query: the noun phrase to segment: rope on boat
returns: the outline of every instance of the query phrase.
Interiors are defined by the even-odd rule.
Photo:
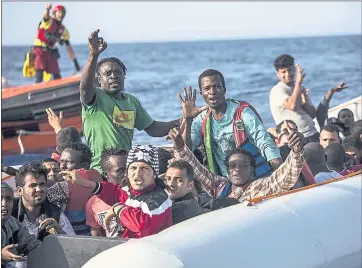
[[[31,134],[36,135],[47,135],[55,133],[52,131],[29,131],[21,129],[19,130],[16,131],[16,132],[18,135],[18,142],[20,149],[20,154],[24,154],[25,151],[24,146],[22,142],[21,137],[27,135]]]
[[[288,195],[296,192],[305,191],[303,190],[314,188],[323,185],[329,184],[335,182],[344,180],[357,175],[362,174],[362,170],[359,170],[359,171],[343,176],[337,178],[331,179],[300,188],[291,190],[285,192],[274,194],[267,196],[262,196],[251,198],[248,201],[248,206],[251,206],[258,203],[261,203],[262,201],[274,198],[281,196]]]

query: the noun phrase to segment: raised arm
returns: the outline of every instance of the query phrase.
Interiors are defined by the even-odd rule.
[[[310,90],[309,89],[305,89],[301,96],[302,100],[302,104],[303,108],[310,116],[313,120],[316,116],[316,109],[313,104],[312,104],[310,100],[309,95]]]
[[[227,180],[227,178],[220,176],[214,174],[201,164],[194,155],[191,151],[185,144],[178,129],[172,129],[169,133],[169,137],[173,140],[175,149],[174,153],[175,159],[182,159],[186,161],[191,165],[193,169],[195,174],[195,178],[200,181],[205,191],[211,196],[216,197],[219,186]]]
[[[51,7],[52,9],[52,5],[51,3],[47,3],[45,9],[43,16],[43,20],[46,21],[50,18],[49,14]]]
[[[297,65],[297,76],[294,89],[292,94],[289,98],[285,99],[283,103],[283,107],[289,110],[296,111],[301,105],[302,84],[305,74],[303,74],[304,69],[302,69],[300,65]]]
[[[83,104],[89,104],[93,101],[95,94],[94,78],[95,78],[96,67],[99,55],[107,48],[107,43],[100,37],[98,37],[99,29],[91,33],[88,39],[88,45],[90,53],[87,61],[83,70],[80,83],[80,97]]]

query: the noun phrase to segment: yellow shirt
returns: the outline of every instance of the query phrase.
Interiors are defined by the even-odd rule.
[[[42,40],[40,31],[43,30],[47,30],[51,27],[53,23],[57,23],[52,19],[54,18],[50,18],[46,21],[42,20],[39,26],[38,30],[38,34],[36,39],[33,44],[33,46],[49,47],[47,46],[49,45],[45,42],[45,40],[46,39]],[[69,41],[70,37],[69,31],[67,29],[63,24],[64,30],[61,37],[61,39],[64,41]],[[54,48],[56,44],[56,41],[54,45],[52,48]]]

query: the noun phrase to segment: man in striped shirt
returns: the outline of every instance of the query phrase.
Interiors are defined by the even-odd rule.
[[[301,134],[298,132],[292,132],[288,138],[289,142],[288,145],[292,149],[289,155],[283,164],[268,177],[261,178],[253,181],[255,163],[249,153],[239,148],[233,149],[228,155],[226,162],[228,173],[228,178],[223,176],[215,175],[211,172],[199,162],[190,150],[185,144],[181,135],[177,129],[172,129],[169,134],[173,141],[175,150],[174,155],[176,159],[182,159],[186,161],[193,167],[195,174],[195,178],[200,181],[205,191],[212,197],[229,197],[237,199],[240,202],[246,202],[251,198],[260,197],[287,191],[294,186],[297,181],[303,166],[303,151],[301,141]]]

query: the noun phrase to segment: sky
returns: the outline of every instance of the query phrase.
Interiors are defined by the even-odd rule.
[[[361,2],[241,2],[108,2],[104,3],[98,2],[64,2],[67,12],[64,22],[70,32],[72,44],[85,44],[91,32],[98,28],[100,29],[100,35],[109,43],[175,41],[192,40],[229,39],[289,37],[331,35],[361,34]],[[46,2],[2,2],[2,45],[31,45],[36,35],[36,28],[43,15]]]

